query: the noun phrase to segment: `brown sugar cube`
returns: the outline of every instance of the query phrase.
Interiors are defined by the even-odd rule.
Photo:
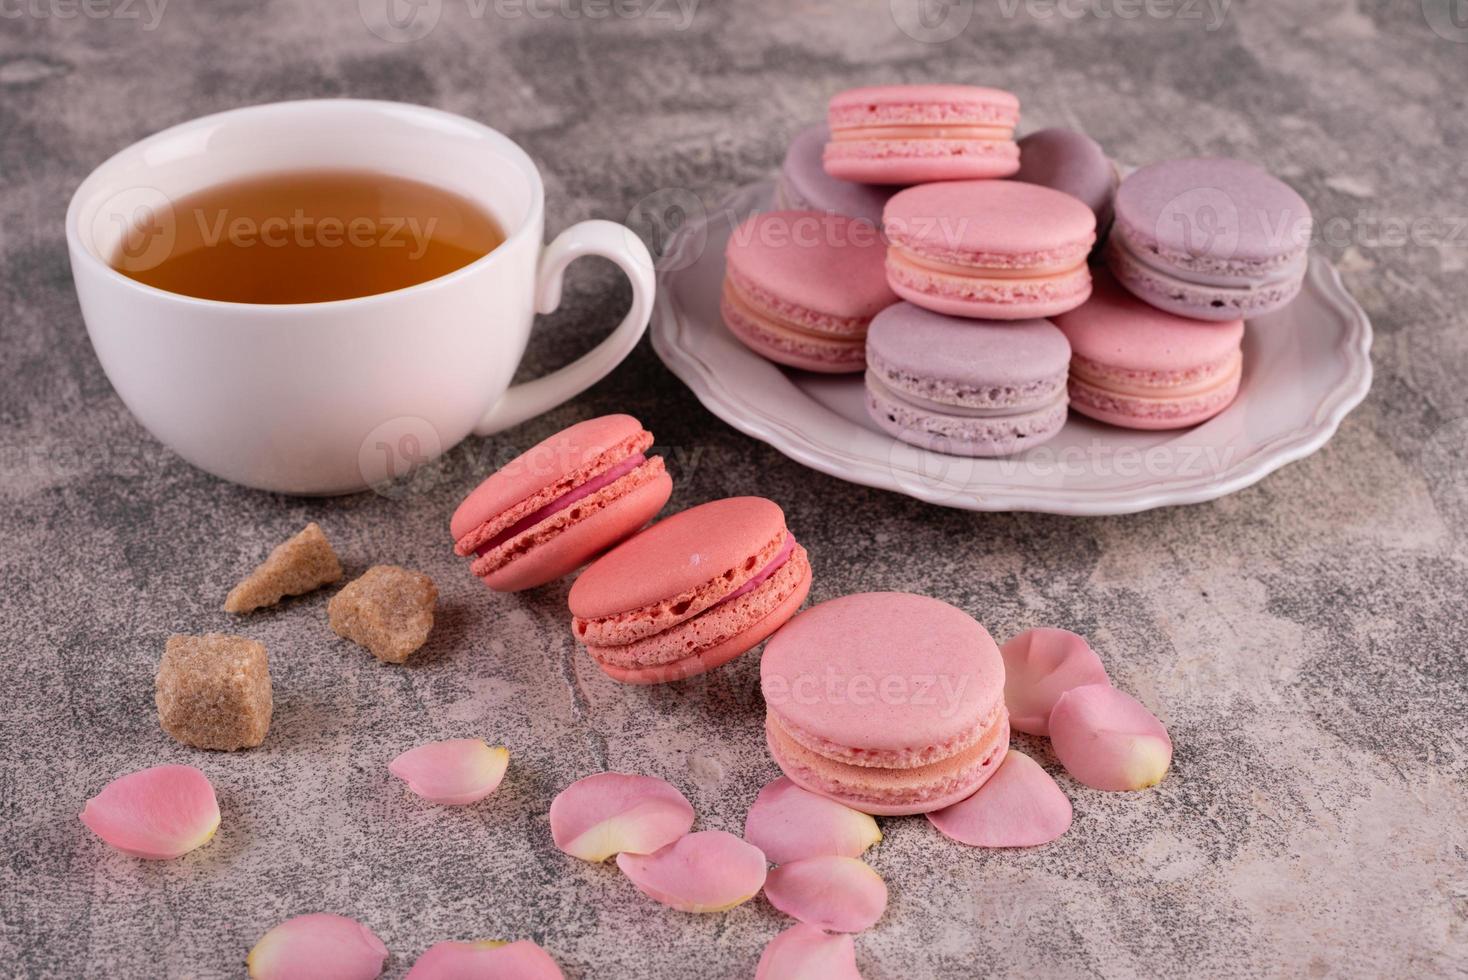
[[[437,590],[431,579],[425,575],[395,566],[377,565],[347,585],[328,602],[329,625],[337,634],[368,648],[377,659],[384,662],[401,663],[424,644],[433,625]]]
[[[183,744],[207,749],[232,750],[257,746],[265,739],[272,717],[272,690],[267,651],[262,644],[242,637],[212,633],[201,636],[173,635],[168,638],[156,678],[155,699],[162,729]]]
[[[303,594],[341,579],[344,574],[337,556],[319,526],[312,522],[296,535],[274,548],[268,557],[251,574],[232,589],[225,600],[224,610],[233,613],[243,613],[278,603],[283,597]]]

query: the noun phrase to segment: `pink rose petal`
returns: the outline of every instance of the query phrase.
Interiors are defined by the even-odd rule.
[[[381,940],[367,927],[347,917],[326,913],[312,913],[288,919],[268,931],[253,947],[246,960],[249,976],[255,980],[371,980],[379,975],[388,956],[388,950]]]
[[[1054,628],[1036,628],[1017,635],[1001,647],[1006,672],[1005,697],[1012,729],[1029,734],[1044,736],[1049,734],[1048,719],[1056,701],[1063,692],[1074,687],[1092,684],[1109,684],[1109,678],[1099,658],[1083,637],[1066,630]]]
[[[80,816],[81,821],[107,844],[127,854],[146,859],[169,859],[178,857],[208,842],[220,824],[220,813],[213,787],[201,771],[186,765],[162,765],[125,775],[107,784],[98,795],[88,800]]]
[[[857,858],[829,855],[800,859],[780,866],[769,872],[764,889],[767,898],[775,908],[805,923],[835,932],[854,933],[870,928],[881,918],[887,903],[887,889],[882,879],[873,869]]]
[[[718,831],[705,831],[686,835],[652,854],[640,855],[624,852],[617,855],[617,865],[639,890],[655,900],[678,910],[699,913],[724,911],[747,901],[759,892],[766,880],[766,858],[758,848],[729,833]]]
[[[1050,737],[1055,753],[1068,772],[1085,785],[1101,790],[1122,791],[1144,789],[1161,781],[1170,763],[1173,748],[1167,731],[1160,721],[1133,697],[1108,685],[1094,684],[1074,688],[1064,693],[1057,702],[1050,718]]]
[[[785,776],[766,784],[747,813],[744,838],[761,849],[772,863],[785,864],[802,858],[826,855],[858,857],[882,837],[875,820],[871,816],[800,788]]]
[[[945,836],[964,844],[982,847],[1024,847],[1040,845],[1055,840],[1067,831],[1072,821],[1072,804],[1053,779],[1039,764],[1023,753],[1010,749],[996,772],[975,794],[951,806],[927,814],[928,819]]]
[[[465,805],[479,801],[494,791],[503,779],[509,763],[509,751],[503,747],[491,747],[481,739],[456,739],[425,744],[404,752],[391,761],[388,771],[406,782],[413,793],[433,802],[448,805]]]
[[[782,932],[767,944],[759,961],[754,980],[863,980],[857,970],[853,937],[848,934],[830,935],[813,926],[801,923]]]
[[[553,839],[560,850],[584,860],[600,863],[616,853],[650,854],[676,841],[687,833],[693,824],[694,811],[687,799],[666,781],[649,776],[605,772],[583,778],[570,785],[552,800],[549,816]]]
[[[553,959],[538,945],[528,939],[507,943],[500,941],[487,940],[474,942],[440,942],[422,953],[404,980],[563,980],[563,973]]]

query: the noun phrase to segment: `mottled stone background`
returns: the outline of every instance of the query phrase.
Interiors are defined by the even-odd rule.
[[[359,917],[388,942],[394,977],[435,940],[533,936],[576,977],[746,977],[785,920],[760,899],[721,916],[675,914],[643,899],[613,870],[567,860],[549,845],[548,800],[571,779],[608,767],[664,775],[694,800],[702,827],[738,831],[756,790],[776,773],[762,746],[755,656],[700,682],[648,691],[616,686],[593,668],[566,631],[565,584],[516,597],[488,594],[451,553],[445,526],[456,501],[492,463],[581,417],[630,410],[655,430],[678,480],[672,509],[735,493],[760,492],[781,502],[817,567],[813,600],[874,588],[924,591],[969,609],[1001,639],[1034,624],[1064,625],[1091,636],[1117,680],[1166,720],[1178,748],[1170,777],[1154,792],[1105,796],[1059,778],[1076,805],[1075,827],[1057,844],[1020,854],[963,849],[916,819],[888,820],[870,859],[892,888],[886,918],[856,943],[867,978],[1006,976],[1460,976],[1468,967],[1464,638],[1468,589],[1467,230],[1468,10],[1415,2],[1167,2],[1003,0],[928,7],[929,25],[965,27],[943,43],[918,43],[895,26],[911,2],[753,2],[618,7],[526,1],[421,0],[419,14],[443,16],[424,39],[388,41],[369,31],[354,0],[168,0],[160,11],[132,1],[0,0],[0,645],[6,670],[0,720],[0,975],[35,977],[238,977],[253,940],[285,916],[324,909]],[[657,189],[688,188],[708,202],[772,169],[789,134],[844,85],[932,79],[995,84],[1022,95],[1026,126],[1082,125],[1126,161],[1204,152],[1255,158],[1292,182],[1335,229],[1323,244],[1376,325],[1374,390],[1325,450],[1217,503],[1103,520],[947,511],[810,472],[713,419],[642,345],[624,367],[571,405],[492,440],[472,440],[401,498],[287,499],[222,484],[163,450],[129,417],[92,356],[70,282],[61,218],[73,187],[110,152],[159,128],[214,110],[302,96],[360,96],[420,102],[479,118],[514,135],[546,169],[550,232],[589,216],[622,219]],[[430,572],[442,589],[441,623],[409,667],[383,666],[328,631],[322,594],[238,622],[219,611],[229,585],[307,519],[322,523],[352,573],[386,560]],[[268,644],[275,681],[276,721],[264,748],[235,756],[189,751],[160,732],[152,706],[153,670],[170,631],[238,630]],[[141,863],[108,850],[75,819],[83,801],[115,775],[168,760],[199,765],[219,789],[224,823],[211,845],[172,863]],[[384,768],[390,756],[424,739],[474,734],[512,747],[512,772],[496,796],[470,809],[435,808],[409,796]],[[526,373],[563,363],[588,346],[627,300],[610,268],[583,262],[562,309],[535,340]],[[377,25],[384,0],[362,0]],[[1055,771],[1044,744],[1025,744]]]

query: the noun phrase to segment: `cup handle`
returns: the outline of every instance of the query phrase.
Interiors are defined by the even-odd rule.
[[[655,289],[654,263],[644,243],[632,231],[622,225],[606,220],[587,220],[574,225],[560,233],[541,253],[536,274],[535,300],[537,313],[549,314],[559,306],[565,269],[575,259],[588,255],[602,256],[616,263],[632,283],[632,306],[611,335],[576,361],[542,377],[510,387],[499,401],[483,416],[474,430],[476,435],[488,435],[507,429],[565,402],[608,375],[633,349],[649,324]]]

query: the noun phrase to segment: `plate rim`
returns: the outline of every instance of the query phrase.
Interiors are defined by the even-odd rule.
[[[735,188],[716,208],[689,219],[674,233],[659,265],[650,333],[653,348],[665,366],[691,390],[705,408],[736,429],[767,444],[805,466],[847,482],[895,492],[938,506],[981,512],[1037,512],[1076,516],[1110,516],[1214,500],[1252,485],[1287,464],[1315,453],[1331,439],[1348,413],[1365,399],[1374,376],[1370,355],[1373,333],[1368,315],[1346,289],[1338,271],[1318,252],[1311,250],[1306,279],[1319,299],[1340,315],[1349,326],[1340,345],[1347,368],[1340,383],[1329,390],[1293,430],[1255,447],[1244,460],[1231,465],[1221,474],[1197,476],[1141,493],[1129,488],[1119,495],[1097,490],[1014,488],[985,483],[962,486],[899,481],[896,476],[845,467],[829,448],[820,445],[781,418],[760,411],[729,391],[713,368],[676,341],[689,317],[681,316],[667,277],[692,264],[688,254],[715,216],[736,216],[742,212],[741,201],[755,200],[774,183],[768,178]],[[949,461],[954,457],[906,446],[918,458],[930,456]],[[895,472],[889,460],[887,474]]]

